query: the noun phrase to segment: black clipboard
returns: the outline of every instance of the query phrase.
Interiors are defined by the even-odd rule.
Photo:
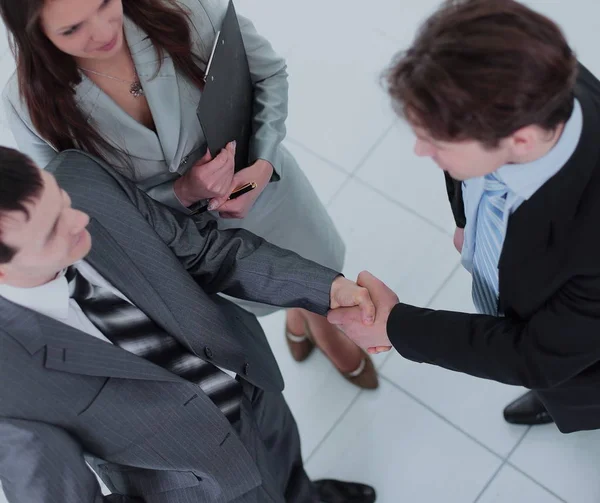
[[[252,131],[254,89],[239,24],[233,3],[230,1],[221,28],[217,35],[205,74],[205,85],[197,111],[198,117],[205,136],[210,153],[214,157],[231,141],[236,140],[235,171],[242,169],[249,165],[249,148]]]

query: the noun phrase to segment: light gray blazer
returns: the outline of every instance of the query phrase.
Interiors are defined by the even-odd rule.
[[[143,31],[131,20],[126,17],[124,24],[125,37],[128,44],[155,123],[156,133],[142,125],[126,113],[106,94],[82,73],[82,82],[76,88],[76,99],[80,108],[108,142],[127,152],[135,169],[134,180],[154,198],[179,210],[186,211],[175,196],[172,188],[173,180],[189,168],[187,157],[199,149],[206,150],[206,143],[196,112],[202,92],[176,69],[170,56],[165,53],[158,74],[159,62],[154,46]],[[251,163],[260,157],[270,162],[277,173],[281,173],[283,160],[279,147],[285,135],[285,120],[287,116],[287,77],[285,61],[275,53],[269,43],[258,34],[250,21],[239,15],[240,24],[255,90],[253,135],[250,152]],[[38,165],[44,167],[55,157],[56,151],[35,131],[25,105],[19,97],[16,75],[12,75],[3,93],[10,126],[20,150],[32,157]],[[194,52],[204,62],[208,61],[214,40],[226,11],[226,0],[177,0],[189,14]],[[105,159],[116,161],[110,152],[104,152]]]
[[[219,219],[220,228],[245,228],[277,245],[294,251],[305,257],[336,270],[343,269],[345,247],[332,221],[308,180],[292,156],[281,144],[285,134],[285,120],[287,116],[287,77],[285,61],[275,54],[270,44],[257,33],[250,21],[239,15],[242,34],[255,87],[254,122],[255,129],[250,152],[251,160],[261,158],[270,162],[275,168],[274,181],[267,186],[244,219]],[[157,134],[144,127],[128,115],[90,80],[85,75],[75,91],[80,106],[110,142],[126,147],[137,172],[133,178],[139,187],[155,199],[181,212],[189,213],[173,193],[173,176],[177,177],[188,169],[187,157],[198,149],[205,150],[205,140],[196,112],[202,93],[174,68],[172,59],[166,54],[157,77],[152,79],[158,67],[155,50],[143,32],[131,20],[125,19],[125,34],[155,122]],[[5,88],[4,97],[9,123],[20,150],[30,156],[43,168],[57,153],[34,131],[26,106],[19,97],[17,78],[13,75]],[[178,0],[190,12],[194,50],[205,62],[208,58],[216,35],[226,11],[227,0]],[[256,305],[243,304],[260,315],[270,311]]]
[[[81,503],[120,502],[171,503],[249,501],[243,496],[261,484],[260,474],[253,459],[221,412],[197,386],[131,353],[50,318],[0,298],[0,478],[10,503]],[[218,292],[276,305],[301,307],[323,314],[328,310],[330,286],[337,273],[272,245],[244,230],[217,231],[212,220],[205,227],[152,201],[131,183],[83,154],[67,150],[50,164],[60,185],[71,195],[73,206],[90,214],[93,245],[88,262],[186,348],[241,376],[262,389],[275,392],[282,390],[283,380],[262,329],[253,315],[219,296]],[[84,453],[93,457],[89,460],[116,496],[103,498],[96,480],[84,463]]]

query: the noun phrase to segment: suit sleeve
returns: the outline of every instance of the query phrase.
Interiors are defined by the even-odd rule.
[[[0,419],[0,477],[5,495],[9,503],[143,503],[141,499],[118,495],[103,496],[100,486],[93,473],[86,464],[80,444],[62,429],[44,423],[15,419]]]
[[[429,363],[452,370],[513,385],[519,385],[534,389],[547,389],[557,386],[583,373],[600,359],[600,339],[597,335],[600,331],[600,277],[579,277],[570,281],[529,320],[520,322],[509,318],[430,310],[403,304],[396,305],[388,320],[388,334],[393,345],[402,356],[413,361]]]
[[[291,251],[280,248],[243,229],[218,230],[216,221],[209,217],[197,221],[183,214],[172,211],[153,200],[123,177],[118,177],[120,182],[137,208],[200,286],[208,293],[222,293],[247,300],[284,307],[300,307],[324,315],[329,310],[331,285],[339,273],[302,257]]]
[[[274,179],[278,180],[281,175],[281,166],[282,162],[278,148],[286,134],[285,122],[288,112],[288,86],[286,65],[285,60],[276,53],[269,42],[257,32],[252,22],[238,14],[239,25],[248,60],[249,68],[254,87],[253,134],[250,144],[249,160],[250,164],[259,159],[265,159],[274,166]],[[213,25],[215,32],[219,30],[226,12],[227,4],[224,0],[203,0],[200,4]]]

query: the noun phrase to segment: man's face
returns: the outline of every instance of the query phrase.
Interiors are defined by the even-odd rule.
[[[451,177],[457,180],[465,180],[486,175],[495,171],[508,162],[511,152],[507,142],[501,142],[497,148],[491,149],[485,148],[480,142],[472,140],[452,142],[445,142],[436,140],[430,137],[424,129],[413,127],[416,138],[414,150],[417,156],[430,157],[441,169],[449,173]]]
[[[60,188],[51,174],[42,170],[43,187],[39,197],[25,204],[29,211],[29,219],[24,212],[16,211],[7,213],[0,219],[1,239],[6,245],[18,250],[11,261],[5,264],[0,264],[0,283],[21,287],[32,287],[41,285],[53,279],[61,270],[86,256],[91,248],[91,237],[86,229],[89,219],[86,214],[71,208],[71,201],[67,193]]]

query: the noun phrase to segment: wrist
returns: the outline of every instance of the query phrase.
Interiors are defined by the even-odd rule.
[[[340,287],[341,283],[343,283],[346,279],[342,274],[338,274],[340,275],[336,276],[331,285],[330,292],[330,296],[329,300],[330,304],[330,308],[334,305],[334,301],[336,294],[337,291]]]
[[[261,169],[261,174],[264,174],[264,177],[268,180],[270,180],[274,172],[274,169],[272,164],[268,161],[264,159],[258,159],[255,164]]]
[[[192,198],[188,191],[186,182],[185,175],[183,175],[174,182],[173,187],[176,196],[182,204],[186,207],[190,206],[197,201],[193,198]]]

